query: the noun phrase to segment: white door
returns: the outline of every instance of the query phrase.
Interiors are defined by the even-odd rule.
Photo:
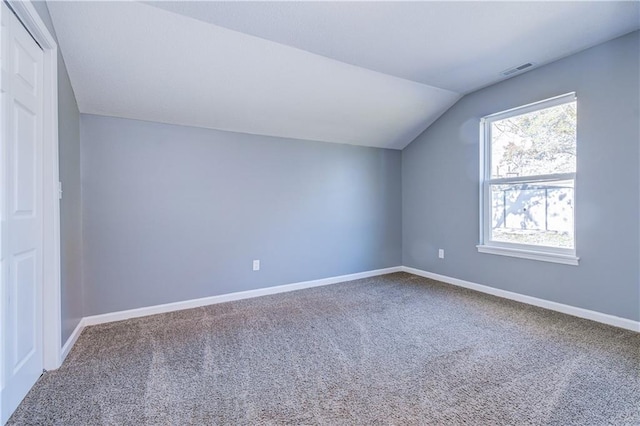
[[[19,404],[43,371],[43,323],[42,319],[43,287],[43,58],[43,52],[8,7],[2,1],[1,20],[1,81],[0,85],[2,118],[0,134],[1,146],[0,178],[2,182],[2,217],[0,262],[2,267],[2,303],[0,307],[0,315],[2,334],[2,373],[1,422],[4,423]]]

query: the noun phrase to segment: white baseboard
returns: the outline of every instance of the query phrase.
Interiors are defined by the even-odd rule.
[[[402,266],[388,268],[326,278],[258,289],[238,292],[202,298],[183,301],[103,314],[85,317],[83,320],[83,325],[88,326],[134,318],[192,308],[268,295],[321,286],[387,274],[402,271]]]
[[[84,317],[77,326],[61,350],[61,361],[65,359],[85,327],[105,323],[199,307],[220,303],[239,300],[344,282],[397,272],[405,272],[504,298],[583,318],[633,331],[640,332],[640,322],[635,321],[581,308],[550,301],[495,288],[406,266],[388,268],[289,284],[253,290],[244,291],[159,305]]]
[[[404,266],[400,269],[405,272],[439,281],[457,286],[466,288],[504,298],[547,309],[590,320],[633,331],[640,332],[640,322],[586,309],[560,303],[512,292],[487,286],[418,269]]]
[[[62,364],[73,347],[78,339],[84,328],[85,324],[84,323],[86,319],[82,318],[77,325],[74,330],[61,349],[60,364]]]

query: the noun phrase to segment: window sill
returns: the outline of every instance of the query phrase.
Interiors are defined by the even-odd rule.
[[[563,254],[529,250],[483,245],[477,245],[478,252],[482,253],[507,256],[540,261],[550,262],[577,266],[579,263],[579,257]]]

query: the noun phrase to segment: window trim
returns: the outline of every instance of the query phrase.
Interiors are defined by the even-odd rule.
[[[539,110],[577,101],[575,92],[565,94],[485,116],[480,121],[480,140],[479,147],[480,151],[479,190],[479,227],[480,233],[477,248],[478,252],[483,253],[565,264],[577,266],[579,259],[576,254],[577,241],[576,224],[576,195],[577,173],[562,173],[532,176],[521,176],[491,179],[491,150],[490,123],[507,118],[522,115]],[[574,230],[573,237],[575,246],[571,249],[503,242],[491,241],[491,222],[485,219],[491,217],[490,186],[494,184],[542,182],[558,180],[572,180],[574,185]]]

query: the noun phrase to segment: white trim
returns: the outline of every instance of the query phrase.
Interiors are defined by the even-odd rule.
[[[485,116],[482,118],[488,122],[498,121],[503,119],[522,115],[542,109],[552,108],[552,107],[576,101],[577,97],[575,92],[570,92],[565,94],[542,100],[521,106],[516,107]]]
[[[376,276],[402,271],[402,266],[388,268],[326,278],[258,289],[225,294],[202,298],[183,301],[103,314],[85,317],[83,320],[83,325],[88,326],[146,316],[205,306],[220,303],[269,295],[303,289],[333,284]]]
[[[64,362],[67,356],[77,341],[83,330],[85,326],[83,317],[79,322],[70,336],[67,340],[62,348],[61,353],[61,362]]]
[[[487,245],[476,245],[478,252],[487,254],[500,255],[520,258],[539,261],[543,261],[563,264],[577,266],[579,265],[579,257],[569,254],[563,254],[551,252],[547,252],[518,248],[503,247]]]
[[[220,295],[140,308],[85,317],[80,321],[62,349],[62,360],[64,360],[75,344],[82,332],[84,327],[158,314],[251,298],[328,285],[376,276],[399,272],[404,272],[481,292],[563,313],[630,330],[640,332],[640,322],[630,320],[589,310],[507,291],[413,268],[404,266],[388,268],[283,285]]]
[[[430,272],[410,267],[402,266],[401,270],[405,272],[457,286],[462,287],[503,298],[555,311],[574,316],[633,331],[640,332],[640,322],[603,313],[573,306],[521,294],[508,291],[451,277]]]
[[[509,184],[517,184],[536,183],[560,181],[569,181],[575,179],[575,173],[555,173],[557,174],[537,175],[532,175],[511,177],[499,178],[487,178],[486,183],[490,185]]]
[[[61,361],[61,338],[60,257],[60,206],[58,196],[59,168],[58,159],[58,126],[57,43],[30,1],[8,0],[9,4],[22,23],[42,48],[44,55],[44,83],[43,87],[44,101],[44,151],[43,189],[44,193],[44,231],[43,264],[44,289],[43,294],[43,332],[44,368],[48,370],[59,368]]]
[[[576,173],[560,173],[498,178],[491,178],[491,155],[492,146],[491,123],[497,121],[572,102],[577,102],[576,92],[572,92],[482,117],[480,121],[479,132],[479,157],[480,161],[479,172],[479,242],[477,246],[479,252],[489,254],[523,258],[531,260],[551,262],[578,266],[576,230]],[[526,244],[508,243],[492,240],[491,219],[492,215],[491,190],[491,185],[506,184],[517,184],[565,181],[573,181],[574,206],[573,211],[573,248],[569,249],[549,246],[534,246]]]

